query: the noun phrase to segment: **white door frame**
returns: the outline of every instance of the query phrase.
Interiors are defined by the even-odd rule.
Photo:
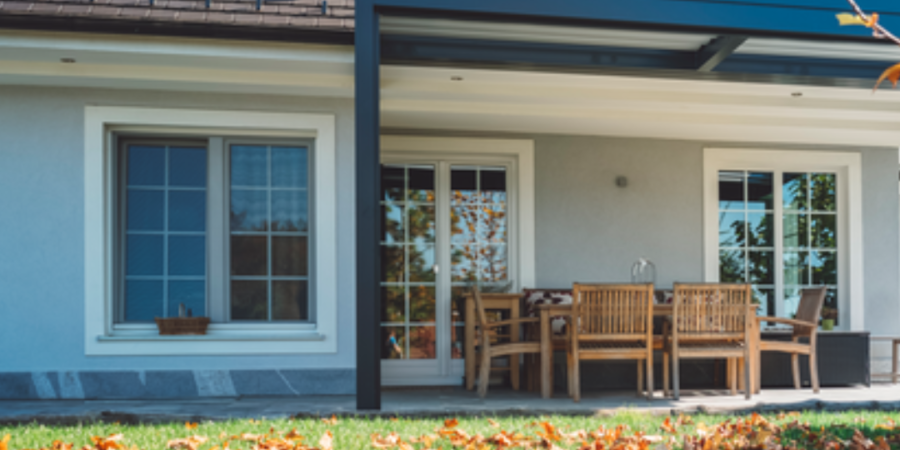
[[[382,154],[382,163],[434,164],[436,171],[436,191],[449,192],[449,179],[445,175],[449,170],[449,165],[501,165],[507,167],[509,191],[509,213],[511,217],[509,256],[513,288],[535,285],[534,218],[534,145],[532,140],[454,138],[443,137],[383,136],[381,140]],[[436,365],[413,360],[390,360],[382,369],[382,385],[461,385],[464,372],[464,360],[451,360],[445,353],[448,349],[439,346]],[[438,308],[436,315],[436,331],[438,342],[450,342],[451,334],[446,308]],[[436,196],[436,222],[449,222],[449,218],[443,217],[449,209],[449,205],[440,203],[450,200]],[[450,256],[448,252],[438,252],[437,264],[442,274],[450,272]],[[445,249],[449,248],[449,232],[438,233],[436,247]],[[439,296],[451,290],[443,284],[442,277],[438,277],[436,287]]]

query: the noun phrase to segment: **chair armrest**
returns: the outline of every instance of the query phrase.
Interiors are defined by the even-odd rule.
[[[532,318],[517,318],[500,321],[490,322],[483,327],[487,328],[493,328],[524,323],[536,323],[540,321],[540,318]]]
[[[804,328],[817,328],[818,324],[813,322],[809,322],[786,318],[765,316],[763,317],[757,317],[756,319],[759,323],[766,322],[773,322],[786,324]]]

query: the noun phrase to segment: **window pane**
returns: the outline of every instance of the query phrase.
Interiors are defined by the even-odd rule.
[[[435,345],[436,337],[436,328],[432,326],[412,326],[409,327],[410,337],[409,359],[436,359]]]
[[[381,286],[381,306],[382,310],[381,317],[381,322],[403,322],[405,319],[405,292],[403,287],[389,286]]]
[[[231,236],[231,274],[239,276],[263,276],[267,275],[267,238],[264,236]]]
[[[168,275],[199,276],[204,276],[206,272],[205,270],[206,260],[206,240],[205,236],[169,236],[168,241],[169,245],[168,252]]]
[[[421,281],[431,282],[435,281],[434,267],[435,263],[435,254],[434,245],[428,244],[413,244],[408,247],[409,255],[409,281],[414,282],[423,282]]]
[[[461,206],[451,206],[451,241],[458,244],[473,242],[476,240],[479,217],[479,206],[461,205]]]
[[[232,189],[231,194],[231,201],[230,222],[232,231],[268,231],[268,195],[266,191],[258,190],[244,190]]]
[[[835,252],[828,252],[816,251],[811,253],[812,283],[816,285],[837,285],[837,261]]]
[[[506,172],[504,168],[482,168],[480,172],[481,193],[482,201],[486,203],[497,203],[502,204],[507,201],[506,194]]]
[[[418,202],[434,202],[434,168],[426,168],[410,167],[408,170],[408,200]]]
[[[231,320],[268,320],[267,301],[267,281],[252,281],[234,280],[231,284]]]
[[[748,251],[748,270],[749,282],[755,284],[774,284],[774,252],[770,252]]]
[[[811,234],[812,242],[811,246],[815,248],[836,248],[836,215],[832,214],[828,215],[812,214]]]
[[[305,276],[308,272],[307,263],[308,259],[307,238],[303,236],[272,236],[272,275],[277,276]]]
[[[507,254],[506,252],[507,248],[505,245],[490,245],[481,248],[481,262],[480,266],[481,270],[481,281],[488,282],[494,282],[505,281],[508,279]]]
[[[719,263],[719,281],[724,283],[735,282],[742,283],[746,281],[745,274],[745,254],[743,250],[720,250]]]
[[[405,177],[405,172],[404,168],[400,167],[382,166],[381,180],[382,186],[382,192],[381,199],[387,201],[404,201]]]
[[[307,282],[302,280],[295,281],[273,281],[272,316],[272,320],[291,320],[295,321],[304,320],[308,320],[308,295]]]
[[[807,209],[807,202],[808,182],[806,173],[783,173],[783,204],[785,210],[791,210],[795,211]]]
[[[818,173],[811,176],[811,209],[817,211],[834,211],[836,206],[835,181],[835,174]]]
[[[391,244],[404,242],[403,215],[403,207],[391,203],[381,206],[382,212],[382,240],[386,243]]]
[[[206,315],[205,281],[173,281],[169,281],[168,310],[169,317],[178,317],[179,305],[183,303],[186,309],[186,315],[188,312],[195,317],[202,317]]]
[[[751,173],[748,174],[747,183],[748,209],[753,210],[773,210],[773,182],[771,173]]]
[[[231,148],[231,186],[268,186],[268,149],[264,146],[233,145]]]
[[[401,326],[390,326],[388,327],[382,327],[382,359],[404,359],[405,351],[405,328]]]
[[[787,248],[804,248],[808,246],[808,216],[805,214],[790,214],[784,213],[784,246]]]
[[[147,190],[129,189],[127,193],[127,230],[132,231],[162,231],[164,226],[164,190]]]
[[[452,199],[453,203],[468,203],[477,202],[477,171],[473,170],[469,170],[453,169],[451,173],[451,181]]]
[[[478,241],[485,243],[505,243],[507,239],[507,227],[506,214],[502,205],[486,205],[481,207],[479,212]]]
[[[410,322],[435,322],[435,307],[436,303],[435,290],[433,286],[414,285],[410,287]]]
[[[759,288],[754,286],[752,295],[755,302],[758,304],[757,311],[757,316],[776,316],[775,301],[775,293],[774,289],[766,288]]]
[[[802,294],[802,288],[798,287],[787,287],[784,292],[784,317],[794,317],[798,308],[800,299]]]
[[[719,171],[719,206],[720,210],[744,210],[744,172],[739,172]]]
[[[784,252],[784,283],[787,285],[805,285],[809,284],[809,252],[803,251],[797,252]]]
[[[404,271],[405,265],[404,246],[381,246],[382,268],[381,281],[386,282],[401,282],[405,281]]]
[[[165,184],[165,147],[159,146],[135,146],[128,146],[127,164],[128,168],[127,172],[128,186],[161,186]]]
[[[435,211],[434,206],[413,206],[408,209],[409,225],[409,241],[417,243],[433,243],[435,240]]]
[[[748,226],[748,235],[747,244],[751,247],[774,247],[774,225],[773,214],[757,213],[752,212],[747,214]]]
[[[125,283],[125,320],[130,322],[135,321],[153,321],[155,317],[163,317],[163,281],[130,280]]]
[[[308,231],[307,210],[307,190],[300,191],[291,190],[287,191],[272,191],[272,227],[274,231],[304,232]]]
[[[163,249],[164,241],[162,235],[129,235],[126,240],[126,275],[150,275],[159,276],[163,275]]]
[[[206,191],[176,191],[169,191],[169,231],[192,231],[205,232],[206,228]]]
[[[745,244],[745,213],[741,212],[736,213],[730,212],[719,213],[720,220],[719,231],[719,243],[720,247],[743,247]]]
[[[305,148],[289,147],[272,147],[272,186],[280,187],[307,188],[307,152]]]
[[[478,274],[475,265],[477,258],[478,247],[474,244],[470,245],[451,245],[451,280],[455,282],[474,281]]]
[[[169,186],[197,187],[201,187],[205,188],[207,183],[207,154],[205,148],[181,148],[173,147],[169,149]]]

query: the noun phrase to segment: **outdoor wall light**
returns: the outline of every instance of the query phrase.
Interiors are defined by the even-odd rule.
[[[73,58],[62,58],[59,60],[63,63],[74,63],[77,61]]]
[[[798,98],[803,96],[803,93],[798,91],[796,92],[792,92],[791,95],[793,97]]]
[[[616,186],[622,188],[626,187],[628,183],[627,177],[623,176],[617,176],[615,180]]]
[[[449,79],[452,81],[463,81],[463,77],[459,76],[453,76]]]

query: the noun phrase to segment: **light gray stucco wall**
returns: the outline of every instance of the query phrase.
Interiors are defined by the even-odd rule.
[[[244,370],[327,370],[324,382],[334,381],[325,390],[347,393],[355,390],[355,323],[354,225],[353,104],[351,99],[300,98],[284,96],[238,95],[0,86],[0,322],[0,372],[24,374],[45,371],[128,371],[147,383],[149,371]],[[337,195],[338,258],[339,274],[337,298],[317,300],[339,302],[338,351],[332,354],[300,355],[120,357],[86,357],[84,350],[84,274],[83,155],[84,109],[86,105],[127,106],[328,113],[337,116],[337,179],[342,180]],[[0,386],[20,385],[23,379],[0,376]],[[275,374],[280,379],[304,379],[301,372]],[[65,376],[50,375],[50,387],[58,385]],[[232,382],[237,390],[243,375],[232,374]],[[306,391],[305,387],[287,384],[287,390]]]

